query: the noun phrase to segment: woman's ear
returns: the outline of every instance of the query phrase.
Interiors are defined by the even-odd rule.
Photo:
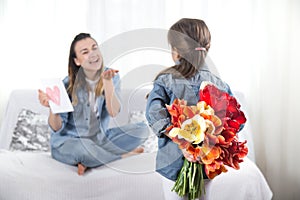
[[[77,66],[81,66],[81,65],[77,58],[74,58],[74,61]]]

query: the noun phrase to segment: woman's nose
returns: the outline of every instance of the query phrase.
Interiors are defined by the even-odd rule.
[[[97,57],[97,52],[95,51],[91,51],[89,54],[89,59],[92,59]]]

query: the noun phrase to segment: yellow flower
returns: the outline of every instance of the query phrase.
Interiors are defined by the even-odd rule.
[[[182,138],[189,142],[193,142],[194,144],[198,144],[204,140],[205,132],[207,128],[206,122],[204,118],[199,115],[195,115],[193,118],[186,120],[182,123],[181,128],[176,128],[178,127],[171,129],[171,130],[169,134],[172,137],[176,137],[177,135],[179,139],[183,139]]]
[[[211,116],[214,115],[214,110],[210,107],[212,106],[207,105],[207,103],[203,101],[201,101],[197,103],[197,108],[199,111],[200,115],[203,115],[203,117],[207,116]]]

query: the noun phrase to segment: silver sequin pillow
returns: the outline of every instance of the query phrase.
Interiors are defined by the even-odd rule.
[[[13,133],[12,140],[10,146],[10,150],[15,151],[39,151],[46,152],[50,151],[50,146],[49,142],[50,136],[50,130],[48,126],[48,116],[37,113],[27,109],[22,109],[18,116],[18,119]]]

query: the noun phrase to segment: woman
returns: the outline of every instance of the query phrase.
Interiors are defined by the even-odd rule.
[[[74,112],[55,114],[50,109],[49,118],[49,125],[51,129],[51,153],[53,158],[66,164],[78,166],[78,174],[83,175],[86,169],[100,166],[109,162],[135,154],[143,152],[142,148],[137,147],[144,142],[148,135],[148,129],[146,124],[142,123],[125,125],[125,126],[108,129],[109,119],[116,116],[119,112],[121,107],[119,99],[120,88],[118,71],[104,67],[102,56],[97,43],[90,34],[84,33],[80,33],[74,39],[70,47],[68,71],[68,76],[63,81],[69,95],[69,97],[74,107]],[[44,106],[49,107],[49,96],[39,89],[39,97],[40,103]]]

